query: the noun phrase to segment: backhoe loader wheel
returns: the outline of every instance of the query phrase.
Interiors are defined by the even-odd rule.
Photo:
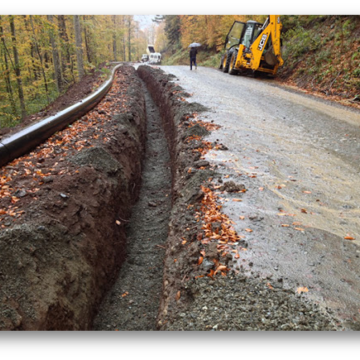
[[[222,64],[222,69],[224,73],[227,73],[229,70],[229,66],[231,58],[233,52],[231,49],[230,51],[224,54],[224,56]]]
[[[238,52],[236,49],[232,54],[230,59],[229,66],[229,74],[234,75],[235,75],[239,72],[236,70],[235,69],[235,65],[237,57]]]
[[[222,70],[223,68],[223,64],[224,56],[226,55],[222,55],[220,62],[219,69]]]

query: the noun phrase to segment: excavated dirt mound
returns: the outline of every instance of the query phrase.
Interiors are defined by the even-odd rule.
[[[141,161],[144,149],[145,119],[144,99],[140,82],[133,67],[123,66],[118,70],[115,83],[110,91],[95,109],[66,129],[56,134],[30,154],[16,160],[0,169],[1,190],[0,199],[0,330],[52,330],[91,329],[93,317],[104,294],[113,282],[125,257],[125,224],[123,219],[129,219],[131,207],[137,198],[141,180]]]

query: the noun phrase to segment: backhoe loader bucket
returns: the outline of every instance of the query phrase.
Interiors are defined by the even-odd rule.
[[[264,55],[264,57],[265,61],[268,65],[273,66],[277,65],[279,62],[277,58],[274,53],[273,48],[273,46],[271,46],[266,52]]]

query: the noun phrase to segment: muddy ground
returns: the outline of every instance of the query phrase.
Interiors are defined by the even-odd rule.
[[[247,246],[234,231],[228,218],[224,217],[214,193],[217,189],[234,193],[239,199],[244,189],[243,183],[229,183],[203,157],[209,149],[227,151],[226,144],[203,140],[216,126],[200,116],[206,109],[203,105],[185,101],[188,96],[176,83],[176,78],[156,68],[141,65],[136,72],[132,67],[124,66],[119,71],[118,84],[92,112],[68,129],[73,132],[56,134],[52,139],[28,156],[1,169],[2,195],[0,202],[0,257],[1,292],[0,327],[5,330],[55,329],[78,330],[82,329],[111,330],[333,330],[340,329],[328,309],[320,308],[302,296],[284,288],[282,279],[262,278],[254,272],[246,275],[240,267],[234,269],[233,245]],[[155,115],[148,123],[146,158],[142,163],[145,140],[145,112]],[[131,215],[131,207],[138,198],[143,167],[143,193]],[[154,101],[147,99],[140,78],[144,81]],[[161,119],[165,135],[163,140],[159,130]],[[166,140],[170,154],[163,152]],[[125,250],[126,236],[129,244]],[[104,296],[113,284],[112,290]]]

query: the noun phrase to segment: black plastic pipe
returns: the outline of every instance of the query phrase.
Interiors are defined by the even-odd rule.
[[[47,139],[56,132],[63,129],[70,124],[85,114],[98,104],[107,93],[111,87],[112,83],[114,79],[116,70],[121,66],[121,64],[114,67],[110,78],[94,92],[84,99],[77,103],[53,115],[27,127],[16,133],[0,141],[0,166],[4,165],[18,157],[25,154]]]

